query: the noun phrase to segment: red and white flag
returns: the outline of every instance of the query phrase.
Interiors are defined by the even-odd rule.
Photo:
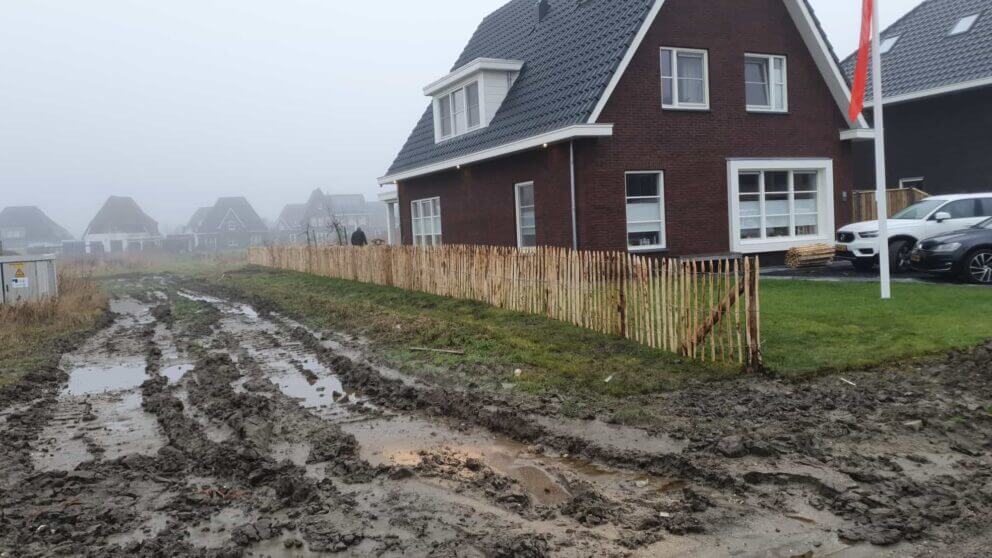
[[[860,37],[860,43],[855,72],[849,115],[851,121],[857,120],[862,113],[864,108],[868,75],[869,61],[872,45],[872,22],[874,10],[873,0],[863,0],[862,23]]]

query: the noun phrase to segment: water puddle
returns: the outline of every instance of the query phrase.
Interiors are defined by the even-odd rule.
[[[173,365],[162,369],[160,373],[168,379],[170,384],[176,384],[188,373],[194,369],[196,365],[190,364],[179,364],[177,365]]]
[[[583,438],[601,447],[624,451],[636,451],[651,454],[678,454],[688,447],[689,441],[675,439],[664,435],[655,435],[638,428],[609,424],[598,420],[588,421],[558,417],[533,416],[529,417],[546,429],[556,434]]]
[[[78,368],[71,370],[68,386],[63,392],[63,397],[70,397],[115,392],[135,389],[148,379],[144,357],[130,357],[119,362]]]

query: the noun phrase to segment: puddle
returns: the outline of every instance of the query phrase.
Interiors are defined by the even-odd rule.
[[[68,385],[63,392],[63,397],[67,397],[98,394],[136,389],[149,377],[145,370],[146,366],[144,357],[131,357],[118,363],[83,367],[74,369],[70,373]]]
[[[242,525],[256,521],[258,517],[254,514],[250,514],[238,508],[225,508],[212,516],[207,520],[187,529],[190,543],[198,548],[213,549],[221,548],[229,544],[232,530]]]
[[[164,368],[159,372],[168,379],[170,384],[177,384],[184,376],[195,368],[195,365],[191,364],[179,364]]]
[[[559,417],[553,418],[541,416],[532,416],[531,419],[550,431],[557,434],[583,438],[602,447],[625,451],[636,451],[651,454],[679,454],[690,445],[688,441],[674,439],[664,435],[655,435],[638,428],[609,424],[598,420],[588,421]]]
[[[235,312],[244,316],[250,320],[254,321],[259,319],[259,314],[254,308],[249,305],[226,301],[216,297],[185,291],[179,291],[178,295],[189,300],[197,302],[207,303],[215,306],[222,310],[233,309]]]

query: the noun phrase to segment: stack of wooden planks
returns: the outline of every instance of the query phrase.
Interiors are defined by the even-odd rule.
[[[788,251],[786,257],[786,265],[793,269],[824,266],[834,261],[836,254],[836,249],[833,245],[825,244],[817,244],[806,246],[793,248]]]

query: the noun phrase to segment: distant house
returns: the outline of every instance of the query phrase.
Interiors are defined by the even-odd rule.
[[[551,246],[677,256],[728,254],[780,254],[793,247],[832,241],[837,226],[846,224],[851,214],[852,141],[869,135],[864,120],[848,121],[850,88],[807,0],[512,0],[485,18],[447,74],[424,86],[427,106],[380,184],[397,184],[396,205],[403,244],[478,244],[522,247]],[[429,33],[452,33],[440,24]]]
[[[162,248],[163,238],[159,231],[158,223],[146,214],[131,197],[111,196],[90,223],[82,237],[90,254],[150,251]]]
[[[196,210],[186,229],[195,237],[196,251],[219,251],[240,250],[263,245],[269,240],[269,229],[245,197],[225,197],[218,199],[214,206]]]
[[[351,235],[361,226],[370,240],[379,239],[385,240],[387,236],[386,213],[386,206],[379,202],[369,202],[361,195],[326,195],[319,188],[312,192],[306,204],[291,204],[284,207],[276,223],[276,232],[279,242],[291,244],[311,242],[322,244],[348,243]]]
[[[0,243],[4,252],[14,252],[22,254],[36,254],[58,251],[64,241],[70,241],[73,237],[62,227],[56,223],[37,207],[33,206],[23,206],[19,207],[7,207],[0,211]]]
[[[927,0],[882,33],[883,101],[885,108],[887,178],[890,188],[919,188],[933,195],[992,191],[992,91],[992,0]],[[874,189],[874,144],[866,141],[855,147],[855,185],[860,189]],[[843,64],[849,76],[853,74],[856,59],[854,55]],[[868,100],[873,97],[869,79]]]

